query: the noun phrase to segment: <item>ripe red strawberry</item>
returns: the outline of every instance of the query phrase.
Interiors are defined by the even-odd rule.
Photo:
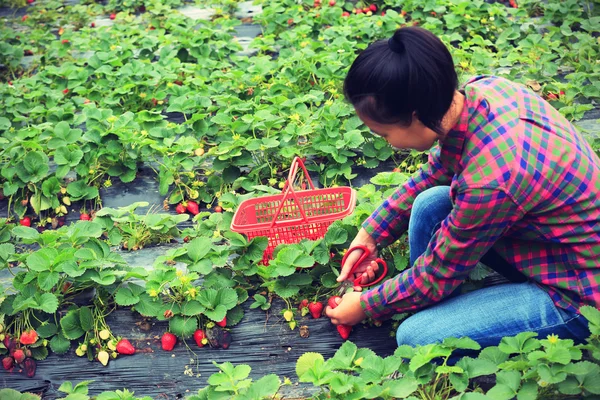
[[[188,243],[190,240],[189,236],[185,236],[183,240],[185,243]]]
[[[166,351],[172,351],[177,342],[177,337],[171,333],[167,332],[165,332],[162,337],[161,340],[162,349]]]
[[[227,323],[226,321],[226,317],[224,317],[220,322],[216,322],[217,325],[221,327],[225,327]]]
[[[78,218],[82,221],[89,221],[91,218],[89,214],[85,213],[81,213],[80,218]]]
[[[221,206],[218,205],[214,207],[214,211],[218,213],[222,213],[223,211],[223,210],[222,206]]]
[[[185,206],[181,203],[179,203],[176,207],[175,211],[176,209],[177,214],[184,214],[186,211],[186,206]]]
[[[561,90],[559,94],[560,94],[561,97],[565,95],[565,92]]]
[[[199,205],[194,201],[188,201],[187,204],[186,208],[191,214],[196,215],[199,213]]]
[[[180,86],[184,85],[182,84],[184,83],[180,80],[176,80],[175,82],[174,80],[174,83]]]
[[[370,8],[369,7],[365,7],[361,10],[365,13],[366,13],[370,11]]]
[[[20,225],[28,227],[32,226],[31,225],[31,218],[27,216],[23,218],[19,221]]]
[[[287,25],[292,25],[294,22],[293,18],[289,18],[291,19],[288,19],[287,23],[289,24]]]
[[[549,92],[547,96],[548,99],[551,100],[557,100],[558,98],[556,94],[551,92]]]
[[[204,347],[205,343],[205,342],[202,341],[207,341],[205,332],[203,330],[199,329],[197,329],[194,333],[193,337],[196,343],[200,348]]]
[[[334,0],[330,0],[329,3],[329,5],[333,7],[334,5],[335,7],[336,1]]]
[[[153,106],[157,106],[158,102],[159,101],[155,98],[152,98],[151,101],[153,104]]]
[[[333,296],[328,299],[328,305],[333,309],[334,309],[339,305],[337,302],[337,300],[341,300],[341,297],[339,296]]]
[[[62,44],[68,44],[69,42],[69,40],[67,39],[63,39],[62,42]]]
[[[117,343],[116,348],[116,350],[119,354],[130,355],[134,354],[136,350],[130,342],[126,339],[122,339]]]
[[[518,6],[516,2],[516,0],[509,0],[509,2],[510,6],[514,8],[518,8]]]
[[[371,4],[369,7],[370,11],[375,12],[377,11],[377,6],[375,4]]]
[[[21,334],[20,339],[20,343],[24,345],[28,345],[33,344],[38,340],[38,335],[36,331],[32,329],[31,330],[25,331]]]
[[[356,14],[363,14],[363,10],[359,8],[357,9],[356,10]]]
[[[2,359],[2,362],[4,369],[10,371],[14,366],[14,360],[12,357],[8,356],[7,356]]]
[[[302,310],[302,308],[307,307],[308,307],[309,301],[308,303],[308,299],[303,299],[300,303],[298,307],[298,310]]]
[[[24,368],[28,377],[30,378],[34,377],[36,370],[36,363],[34,359],[30,358],[26,358],[23,364],[24,364]]]
[[[22,18],[22,22],[24,22],[30,17],[28,15],[24,15]]]
[[[352,326],[346,325],[337,325],[337,330],[341,337],[345,340],[347,340],[352,330]]]
[[[89,25],[93,28],[95,27],[95,22],[93,22]]]
[[[27,3],[30,4],[34,3],[35,0],[27,0]]]
[[[350,15],[350,13],[345,11],[345,12],[342,13],[342,17],[349,17]]]
[[[21,363],[25,360],[26,356],[24,351],[22,349],[18,349],[14,352],[13,356],[16,362],[20,364]]]
[[[320,302],[313,302],[309,303],[308,308],[313,318],[317,319],[321,316],[323,309],[323,304]]]
[[[69,89],[67,88],[66,88],[62,91],[64,95],[65,94],[68,94],[69,93]]]
[[[115,13],[111,13],[109,17],[112,21],[113,20],[116,18],[116,14]]]

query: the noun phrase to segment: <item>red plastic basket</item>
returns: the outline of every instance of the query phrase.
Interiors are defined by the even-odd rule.
[[[323,237],[331,223],[353,213],[356,202],[356,191],[349,187],[340,187],[319,189],[315,188],[301,159],[297,156],[292,163],[288,177],[281,194],[277,195],[264,196],[243,201],[236,211],[231,224],[231,230],[246,235],[248,240],[261,235],[269,238],[268,246],[263,255],[263,264],[267,265],[272,258],[273,250],[280,244],[290,244],[299,242],[304,239],[316,240]],[[298,166],[302,169],[311,189],[298,191],[294,190],[293,183],[298,172]]]

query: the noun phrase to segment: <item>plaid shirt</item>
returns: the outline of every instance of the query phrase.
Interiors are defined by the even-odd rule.
[[[361,295],[361,304],[366,314],[374,319],[382,319],[394,313],[417,310],[438,302],[455,290],[492,246],[520,271],[547,291],[557,306],[574,312],[585,303],[600,308],[600,160],[586,140],[561,114],[541,98],[524,87],[502,78],[478,76],[464,84],[465,104],[459,120],[439,146],[432,149],[428,162],[389,198],[362,225],[379,244],[387,245],[398,239],[407,228],[412,204],[418,194],[433,186],[449,184],[453,209],[429,243],[426,252],[416,260],[413,266]]]

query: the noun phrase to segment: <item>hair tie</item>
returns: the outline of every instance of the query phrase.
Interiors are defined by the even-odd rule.
[[[388,41],[388,45],[391,51],[399,54],[403,52],[404,50],[404,45],[399,40],[395,40],[395,39],[393,35]]]

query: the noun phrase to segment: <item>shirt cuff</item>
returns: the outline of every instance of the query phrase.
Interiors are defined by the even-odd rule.
[[[363,292],[360,297],[360,302],[361,306],[367,317],[371,318],[375,320],[381,320],[386,319],[390,317],[394,314],[394,310],[389,308],[384,305],[381,297],[378,290],[381,286],[380,284],[374,288],[370,290]]]

